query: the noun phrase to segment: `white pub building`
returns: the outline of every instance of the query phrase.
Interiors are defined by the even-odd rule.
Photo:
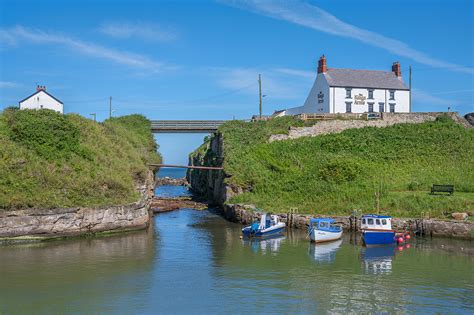
[[[396,112],[406,113],[411,111],[410,100],[410,90],[402,81],[400,62],[394,62],[392,66],[392,71],[359,70],[349,69],[327,68],[325,55],[319,58],[318,66],[317,77],[309,94],[303,106],[290,108],[285,111],[284,115],[293,115],[305,113],[317,114],[320,113],[351,113]]]

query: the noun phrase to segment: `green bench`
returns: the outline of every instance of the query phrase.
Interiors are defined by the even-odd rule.
[[[440,193],[449,193],[451,196],[454,192],[454,185],[441,185],[433,184],[431,190],[431,194]]]

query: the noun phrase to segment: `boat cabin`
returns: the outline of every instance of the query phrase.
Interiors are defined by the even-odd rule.
[[[277,215],[263,214],[262,215],[260,219],[259,229],[265,229],[273,226],[280,222]]]
[[[341,231],[341,227],[335,225],[335,220],[331,218],[312,218],[310,221],[310,229],[312,228],[317,230],[333,232],[337,232]]]
[[[361,229],[365,229],[386,230],[392,230],[391,225],[391,221],[392,217],[388,216],[370,214],[368,215],[363,215],[361,219]]]

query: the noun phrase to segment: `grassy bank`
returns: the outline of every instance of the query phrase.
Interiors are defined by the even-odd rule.
[[[136,183],[144,180],[147,172],[147,163],[160,161],[161,158],[157,152],[157,146],[150,131],[150,122],[143,116],[133,115],[110,119],[100,124],[75,114],[62,115],[48,110],[39,111],[7,109],[0,116],[0,209],[13,209],[35,207],[62,207],[116,205],[137,201],[139,197],[136,188]]]
[[[436,121],[419,124],[401,124],[385,128],[369,128],[347,130],[337,134],[268,143],[268,135],[287,132],[288,125],[302,125],[291,118],[285,118],[256,123],[230,122],[222,126],[220,130],[224,135],[225,151],[224,167],[227,173],[233,175],[226,182],[245,188],[249,191],[232,199],[232,203],[250,203],[267,210],[285,213],[294,206],[302,213],[337,214],[350,214],[354,208],[367,212],[375,212],[379,203],[380,212],[402,217],[416,217],[428,212],[435,217],[444,217],[455,211],[474,211],[474,129],[467,129],[455,123],[448,117],[442,117]],[[454,184],[456,191],[453,196],[429,195],[431,184]]]

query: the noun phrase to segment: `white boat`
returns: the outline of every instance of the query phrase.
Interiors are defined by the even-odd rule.
[[[242,230],[243,235],[249,237],[260,237],[273,235],[277,235],[282,233],[286,226],[285,223],[279,221],[279,216],[275,215],[262,214],[261,217],[260,222],[255,222],[251,225],[244,228]]]
[[[343,232],[341,227],[334,224],[335,220],[331,218],[312,218],[310,221],[309,231],[308,233],[310,238],[312,242],[320,243],[323,242],[327,242],[337,240],[341,238]]]

